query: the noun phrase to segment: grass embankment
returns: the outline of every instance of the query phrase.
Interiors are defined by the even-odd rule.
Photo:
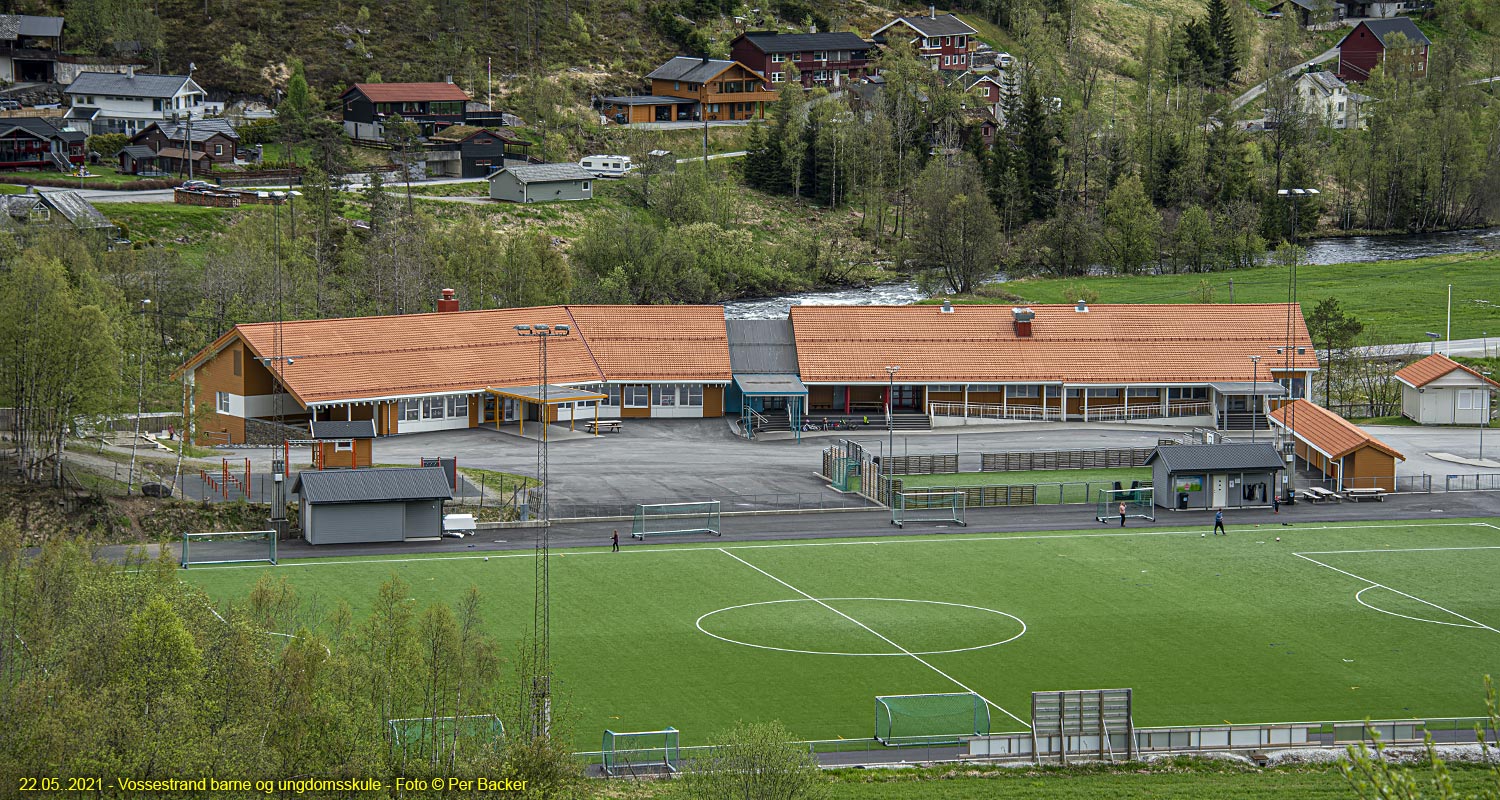
[[[1426,342],[1425,331],[1444,330],[1448,285],[1453,286],[1453,338],[1481,338],[1492,326],[1500,337],[1500,319],[1496,315],[1496,298],[1500,298],[1500,254],[1492,252],[1431,257],[1402,261],[1364,262],[1322,266],[1304,266],[1299,269],[1299,299],[1306,315],[1324,298],[1333,297],[1364,324],[1365,335],[1371,343]],[[1269,266],[1217,273],[1018,280],[987,289],[985,294],[953,297],[955,303],[1012,303],[1018,299],[1032,303],[1073,303],[1080,289],[1095,293],[1098,303],[1192,303],[1204,300],[1203,284],[1208,284],[1210,302],[1227,303],[1232,296],[1235,303],[1284,303],[1287,298],[1287,271],[1285,267]]]

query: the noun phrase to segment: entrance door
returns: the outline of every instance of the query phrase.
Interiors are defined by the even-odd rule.
[[[1227,490],[1227,476],[1223,474],[1216,474],[1212,476],[1211,501],[1211,507],[1219,508],[1226,506]]]
[[[895,411],[921,411],[921,387],[906,385],[899,385],[894,387],[894,394],[892,398],[892,406]]]
[[[487,423],[496,423],[498,410],[496,395],[484,395],[482,410],[482,422]]]

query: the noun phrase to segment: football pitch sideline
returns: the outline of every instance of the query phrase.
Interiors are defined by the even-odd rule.
[[[1135,722],[1139,726],[1460,716],[1483,714],[1482,676],[1500,669],[1500,520],[1426,522],[1234,526],[1227,537],[1202,536],[1204,529],[1104,529],[1026,534],[970,534],[737,544],[733,540],[554,550],[552,567],[554,688],[581,749],[595,749],[602,731],[680,729],[683,744],[708,742],[737,721],[778,719],[804,739],[870,738],[877,695],[974,692],[989,704],[993,731],[1026,730],[1031,691],[1128,687],[1135,689]],[[394,575],[407,583],[418,605],[455,602],[472,584],[482,591],[487,623],[501,644],[514,648],[532,621],[534,565],[529,551],[465,555],[310,559],[279,564],[198,566],[181,574],[221,605],[242,602],[263,575],[285,578],[303,598],[327,609],[340,597],[365,614],[380,584]]]

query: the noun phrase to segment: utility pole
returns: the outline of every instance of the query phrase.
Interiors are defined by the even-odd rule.
[[[1285,359],[1283,377],[1287,381],[1288,397],[1294,400],[1292,388],[1296,384],[1292,368],[1295,349],[1294,324],[1293,314],[1297,299],[1297,268],[1300,257],[1297,248],[1299,229],[1298,220],[1299,199],[1320,195],[1319,190],[1306,188],[1277,189],[1277,195],[1291,202],[1291,262],[1289,266],[1287,312],[1284,351]],[[1296,459],[1295,450],[1295,434],[1282,444],[1288,466],[1285,476],[1285,494],[1288,499],[1294,496]],[[1287,414],[1287,430],[1295,431],[1295,405],[1291,405]]]
[[[572,330],[569,325],[532,324],[514,326],[519,336],[535,338],[539,343],[538,393],[541,430],[536,452],[536,472],[538,483],[532,516],[538,521],[535,545],[535,594],[534,605],[530,736],[535,740],[549,737],[551,717],[550,692],[550,511],[548,505],[548,354],[548,344],[551,338],[568,336]]]
[[[141,432],[141,418],[143,411],[143,404],[145,357],[145,343],[149,337],[148,322],[146,316],[151,299],[142,299],[141,304],[142,326],[142,334],[139,347],[139,358],[138,399],[131,450],[131,457],[127,482],[127,495],[133,494],[135,483],[137,451]]]

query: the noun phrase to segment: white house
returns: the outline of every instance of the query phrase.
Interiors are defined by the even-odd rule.
[[[1458,363],[1442,354],[1433,354],[1398,371],[1395,376],[1402,388],[1402,414],[1420,424],[1478,424],[1490,418],[1491,391],[1500,385],[1472,368]]]
[[[1318,71],[1301,74],[1293,87],[1305,113],[1331,127],[1339,129],[1362,127],[1366,124],[1360,116],[1360,106],[1367,97],[1351,90],[1347,84],[1331,72]]]
[[[132,136],[153,123],[193,117],[202,118],[210,112],[205,91],[187,75],[158,75],[137,73],[132,66],[124,73],[100,72],[82,72],[64,91],[69,108],[65,116],[71,127],[91,133],[123,133]]]

